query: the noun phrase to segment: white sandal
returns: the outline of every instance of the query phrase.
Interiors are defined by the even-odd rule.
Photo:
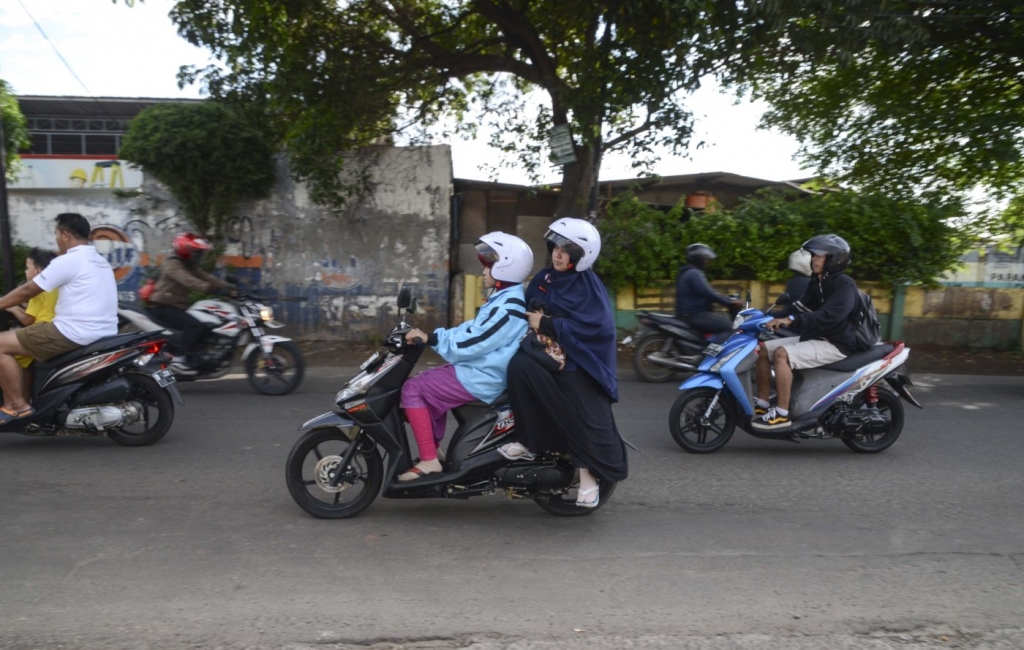
[[[599,487],[600,486],[596,485],[586,490],[579,489],[577,495],[576,506],[586,508],[596,508],[599,504],[600,500]],[[589,501],[585,499],[591,494],[595,494],[594,501]]]
[[[517,442],[508,443],[497,448],[498,453],[508,460],[534,460],[535,455],[528,450],[525,446]]]

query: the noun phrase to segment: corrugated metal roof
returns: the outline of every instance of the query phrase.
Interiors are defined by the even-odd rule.
[[[18,95],[17,99],[22,112],[27,118],[36,117],[99,118],[129,119],[135,116],[145,108],[162,103],[194,103],[204,101],[200,99],[138,98],[115,97],[47,96],[32,96]]]

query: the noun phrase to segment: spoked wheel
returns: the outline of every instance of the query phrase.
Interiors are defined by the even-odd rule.
[[[611,483],[599,482],[599,502],[597,506],[592,508],[578,507],[576,503],[579,482],[578,473],[570,486],[561,492],[546,492],[534,498],[536,504],[549,513],[560,516],[582,516],[590,514],[603,507],[611,497],[614,492],[617,483]]]
[[[665,355],[671,352],[669,340],[666,334],[655,333],[646,335],[638,341],[635,348],[633,359],[634,370],[639,379],[646,382],[657,383],[668,381],[676,374],[674,370],[651,362],[650,357],[654,355]]]
[[[258,392],[268,395],[285,395],[296,389],[303,379],[305,364],[304,357],[297,345],[290,341],[275,343],[270,355],[265,355],[261,349],[254,349],[246,359],[246,371],[251,386]]]
[[[709,388],[697,388],[682,392],[671,407],[669,423],[670,431],[675,441],[688,452],[701,454],[715,452],[727,443],[735,431],[735,416],[733,411],[724,401],[719,391]]]
[[[384,473],[382,459],[373,441],[364,435],[356,435],[355,441],[351,440],[340,430],[332,427],[312,430],[301,437],[292,448],[287,461],[286,480],[289,491],[296,502],[303,510],[318,518],[337,519],[352,517],[366,509],[380,492]],[[357,445],[347,466],[341,467],[345,454],[353,443]],[[332,486],[333,479],[341,471],[341,481]]]
[[[890,447],[901,434],[904,423],[904,408],[899,396],[887,388],[878,387],[878,396],[877,409],[890,423],[888,430],[882,433],[869,433],[843,437],[844,444],[853,451],[860,453],[878,453]],[[859,409],[869,408],[862,397],[853,404]]]
[[[108,437],[118,443],[127,446],[144,446],[153,444],[163,437],[172,425],[174,414],[174,406],[170,393],[149,376],[132,373],[125,375],[132,387],[123,403],[127,413],[125,425],[108,430]]]

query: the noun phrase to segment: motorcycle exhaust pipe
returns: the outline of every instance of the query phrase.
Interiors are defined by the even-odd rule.
[[[653,364],[681,371],[696,371],[698,370],[697,366],[689,364],[673,359],[654,356],[648,356],[647,361]]]

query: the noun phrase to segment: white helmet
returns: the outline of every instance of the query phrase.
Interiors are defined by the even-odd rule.
[[[582,219],[574,218],[561,218],[551,224],[545,236],[545,240],[561,248],[568,253],[577,272],[585,271],[593,265],[599,255],[601,247],[601,239],[598,230],[590,223]]]
[[[788,264],[788,268],[795,272],[808,277],[812,275],[811,261],[812,256],[810,252],[802,248],[793,252],[789,257]]]
[[[492,277],[496,280],[512,283],[522,283],[532,270],[534,260],[532,250],[521,238],[499,231],[495,231],[482,236],[475,245],[481,263],[490,268]]]

